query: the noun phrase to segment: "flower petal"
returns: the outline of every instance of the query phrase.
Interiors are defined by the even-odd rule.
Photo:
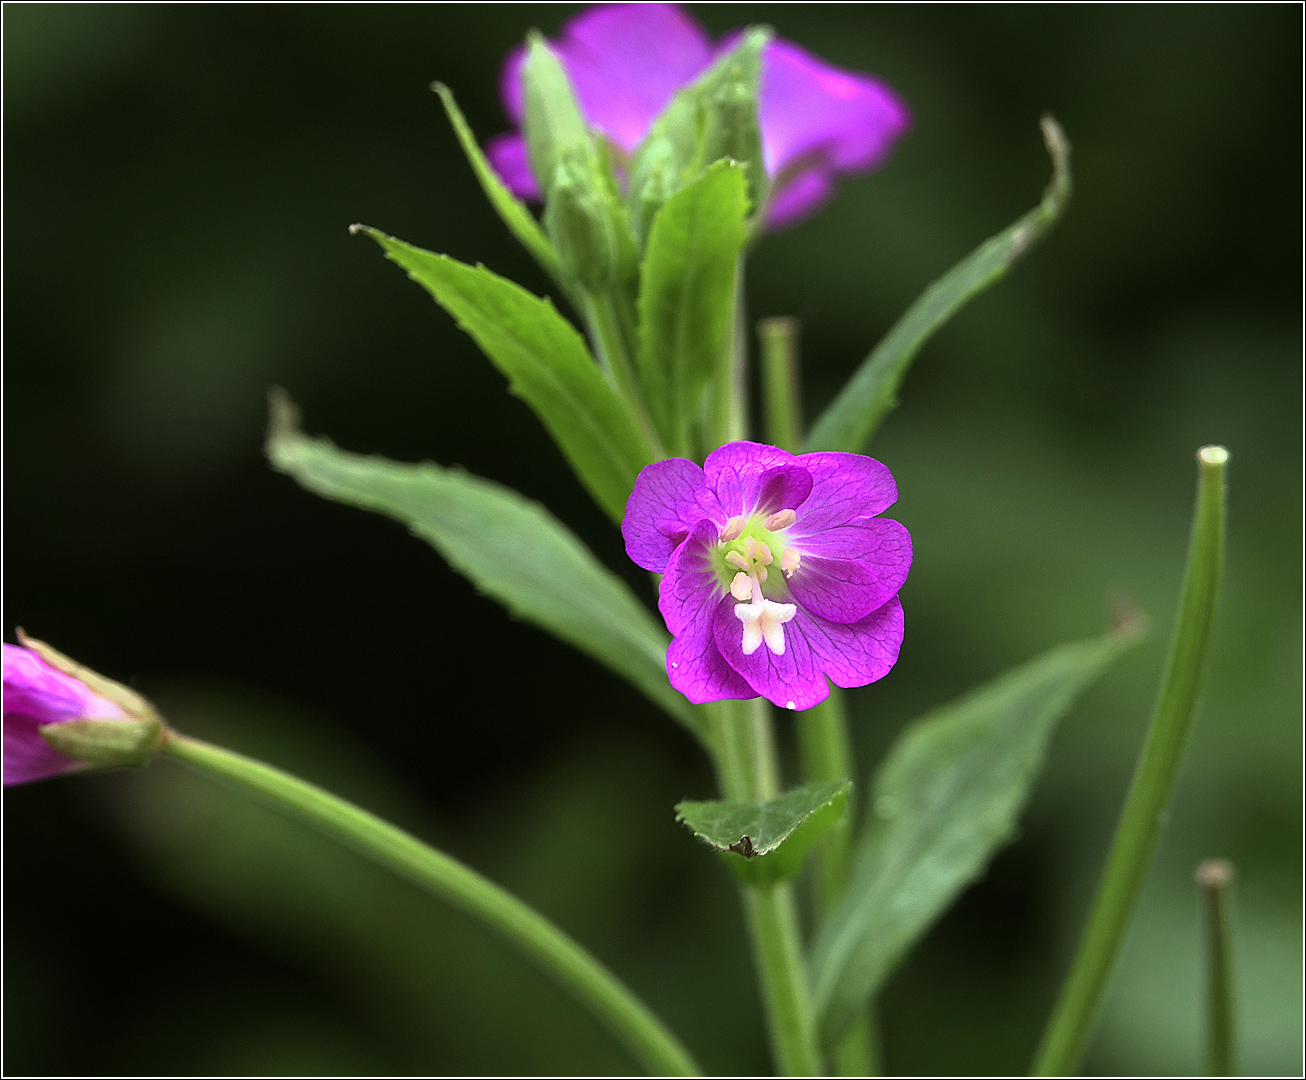
[[[796,524],[790,528],[790,536],[803,537],[880,514],[896,501],[898,494],[896,484],[887,467],[878,461],[863,455],[839,452],[823,451],[798,456],[795,461],[809,472],[814,482],[811,494],[799,514]]]
[[[826,699],[830,691],[819,665],[819,659],[807,645],[803,634],[797,628],[801,620],[815,618],[799,610],[793,619],[784,625],[785,651],[778,657],[765,645],[746,655],[743,651],[743,629],[730,604],[719,608],[714,612],[713,637],[717,648],[728,664],[744,678],[754,691],[783,709],[808,709]]]
[[[602,5],[587,9],[565,24],[550,44],[564,64],[585,117],[626,153],[632,152],[675,92],[695,79],[712,61],[712,44],[700,26],[674,4],[647,3]],[[525,54],[519,47],[506,60],[500,83],[504,106],[514,123],[521,122],[523,109],[519,70]]]
[[[786,583],[799,604],[825,619],[842,623],[857,622],[899,592],[909,573],[912,557],[911,539],[905,527],[890,519],[868,519],[858,523],[842,526],[804,538],[794,544],[801,556],[801,563]]]
[[[629,497],[621,528],[627,552],[634,562],[650,571],[663,572],[671,555],[700,522],[708,519],[718,528],[726,523],[727,517],[709,488],[702,469],[687,459],[672,458],[651,464],[642,470]]]
[[[530,165],[528,151],[524,137],[516,133],[503,133],[488,140],[484,147],[485,156],[509,189],[519,198],[536,201],[541,200],[541,194]]]
[[[755,691],[723,659],[714,641],[713,626],[718,609],[733,610],[734,598],[722,590],[710,560],[710,547],[715,543],[717,525],[703,520],[676,551],[669,563],[659,591],[659,609],[674,637],[667,655],[667,672],[672,686],[696,704],[730,698],[748,698],[756,696]]]
[[[832,195],[835,187],[834,175],[829,169],[813,168],[782,179],[780,186],[772,191],[766,204],[765,213],[767,231],[778,231],[796,223],[807,216]]]
[[[40,735],[38,718],[28,714],[11,712],[6,708],[3,718],[3,785],[7,786],[34,781],[63,774],[86,766],[81,762],[54,750]]]
[[[796,509],[804,504],[812,489],[812,477],[788,452],[769,445],[739,441],[721,447],[709,454],[704,464],[707,484],[715,493],[724,512],[729,516],[769,513],[782,509]]]
[[[840,174],[873,169],[888,156],[896,140],[911,126],[910,110],[888,85],[870,75],[845,71],[828,64],[792,42],[777,39],[768,46],[764,58],[759,97],[759,120],[762,130],[766,165],[770,176],[782,178],[787,170],[802,169],[804,159],[824,163]]]

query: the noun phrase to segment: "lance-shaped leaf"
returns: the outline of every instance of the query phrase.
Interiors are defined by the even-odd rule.
[[[1017,819],[1041,767],[1048,738],[1073,701],[1138,635],[1132,630],[1060,646],[916,721],[898,740],[873,778],[864,830],[845,897],[818,934],[813,955],[813,988],[824,1040],[832,1046],[861,1012],[896,964],[1013,835]]]
[[[1042,117],[1042,132],[1055,171],[1040,204],[1005,230],[989,239],[941,278],[931,284],[882,339],[813,426],[803,449],[861,452],[884,418],[898,403],[898,390],[911,364],[923,344],[969,300],[998,281],[1056,223],[1068,203],[1072,188],[1069,160],[1070,146],[1060,128],[1050,116]]]
[[[266,451],[273,466],[318,495],[395,518],[432,545],[482,592],[502,603],[512,613],[574,646],[629,681],[697,735],[699,717],[668,683],[665,665],[667,634],[621,580],[601,565],[574,534],[538,504],[501,485],[428,462],[411,464],[341,451],[327,439],[307,437],[300,428],[296,408],[282,392],[273,391]]]
[[[507,227],[550,276],[560,283],[558,259],[552,245],[527,207],[509,191],[487,160],[448,87],[440,82],[431,83],[431,88],[440,98],[459,142],[486,196]]]
[[[638,471],[654,459],[646,438],[596,366],[580,334],[556,310],[548,299],[541,299],[483,267],[471,267],[448,257],[417,248],[365,226],[352,226],[376,239],[388,256],[433,295],[509,380],[511,391],[528,403],[539,417],[585,487],[613,520],[620,523]]]
[[[639,296],[639,372],[647,408],[669,455],[688,456],[687,425],[706,387],[726,352],[733,323],[735,292],[740,253],[745,242],[746,188],[743,167],[723,159],[670,198],[656,215],[646,247]]]
[[[733,853],[741,858],[733,861],[742,878],[754,884],[762,884],[791,878],[800,870],[805,856],[815,842],[841,818],[852,782],[845,780],[808,783],[764,802],[732,801],[684,801],[676,805],[677,820],[683,822],[702,840],[721,851]]]

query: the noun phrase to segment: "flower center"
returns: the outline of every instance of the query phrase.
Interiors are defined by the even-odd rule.
[[[785,648],[784,624],[795,617],[796,605],[767,598],[763,588],[776,561],[775,552],[780,552],[779,567],[783,576],[772,577],[772,589],[784,597],[788,593],[783,583],[800,565],[800,553],[786,545],[785,530],[796,521],[796,512],[787,508],[768,516],[732,517],[720,531],[717,550],[719,578],[739,603],[735,607],[735,614],[742,624],[742,649],[745,655],[752,655],[765,641],[772,654],[783,655]]]

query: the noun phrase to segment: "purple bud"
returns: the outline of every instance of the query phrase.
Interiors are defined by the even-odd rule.
[[[3,786],[7,786],[47,778],[80,769],[145,764],[160,747],[163,736],[163,723],[146,701],[133,691],[82,666],[42,642],[26,638],[19,632],[23,647],[3,643]]]

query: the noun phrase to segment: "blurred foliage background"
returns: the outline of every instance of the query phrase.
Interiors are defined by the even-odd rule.
[[[680,1031],[707,1069],[745,1074],[768,1066],[737,901],[723,868],[672,820],[675,800],[712,794],[711,775],[686,735],[610,674],[501,612],[395,523],[314,498],[267,469],[259,451],[267,386],[281,383],[304,405],[308,427],[353,450],[459,464],[539,498],[639,589],[646,584],[527,409],[431,299],[345,226],[356,220],[548,290],[483,200],[427,84],[447,81],[482,139],[507,127],[495,90],[501,57],[533,25],[551,34],[576,6],[4,5],[6,635],[17,625],[156,698],[177,726],[267,756],[413,828],[535,903],[604,959]],[[1065,222],[1003,283],[974,303],[925,348],[872,452],[894,470],[915,548],[902,661],[884,682],[851,694],[863,771],[912,717],[1051,645],[1098,631],[1113,597],[1127,596],[1152,617],[1153,631],[1064,722],[1021,834],[897,973],[881,1001],[888,1070],[906,1074],[1023,1072],[1080,927],[1151,704],[1178,593],[1199,444],[1222,441],[1232,450],[1227,580],[1205,694],[1170,821],[1084,1069],[1092,1073],[1186,1074],[1200,1068],[1200,954],[1193,866],[1213,854],[1237,863],[1237,975],[1244,1070],[1299,1075],[1301,1061],[1300,8],[1283,6],[702,6],[692,10],[715,33],[760,20],[837,64],[881,74],[912,103],[916,127],[882,172],[847,182],[815,219],[761,243],[748,268],[751,313],[802,318],[808,409],[812,416],[925,284],[1036,201],[1049,171],[1036,120],[1050,108],[1074,142],[1078,191]],[[628,1072],[631,1062],[571,1001],[482,929],[265,808],[165,761],[140,774],[49,782],[5,793],[5,1070],[25,1074]]]

